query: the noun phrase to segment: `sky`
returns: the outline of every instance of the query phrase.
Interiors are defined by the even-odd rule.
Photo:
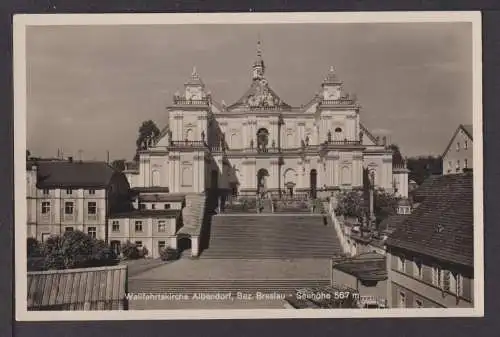
[[[177,90],[181,91],[195,66],[214,99],[230,104],[244,94],[251,82],[251,66],[256,57],[256,44],[260,35],[268,83],[286,103],[296,106],[307,103],[318,90],[330,66],[334,67],[346,90],[356,94],[362,107],[360,114],[362,123],[375,134],[386,135],[391,142],[399,145],[404,156],[442,154],[458,125],[472,123],[472,25],[468,23],[335,23],[324,24],[208,25],[40,26],[27,28],[27,146],[34,156],[55,156],[59,148],[68,156],[81,156],[86,160],[105,160],[109,150],[111,159],[132,159],[139,127],[143,120],[153,119],[161,130],[168,122],[167,106],[172,103],[172,96]]]

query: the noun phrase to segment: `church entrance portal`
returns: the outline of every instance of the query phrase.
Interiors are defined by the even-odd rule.
[[[267,185],[267,179],[269,176],[269,174],[267,170],[265,169],[260,169],[257,174],[257,190],[258,194],[259,194],[263,193],[266,189]]]
[[[310,194],[311,198],[315,199],[317,196],[317,171],[314,169],[310,171]]]
[[[294,193],[294,189],[295,185],[293,182],[288,182],[285,184],[286,190],[286,195],[290,197],[293,197]]]

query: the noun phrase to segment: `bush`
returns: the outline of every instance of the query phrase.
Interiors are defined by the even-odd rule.
[[[160,251],[160,256],[161,260],[166,261],[178,260],[180,254],[179,253],[177,250],[169,247],[165,248]]]
[[[27,256],[28,258],[33,257],[42,257],[43,255],[43,247],[39,241],[37,239],[33,238],[27,238]]]
[[[45,261],[45,269],[63,269],[82,268],[115,265],[118,261],[116,254],[104,241],[95,239],[88,235],[80,231],[65,232],[62,236],[51,236],[43,246]]]
[[[125,259],[130,259],[128,260],[137,259],[141,256],[140,255],[139,250],[136,244],[133,243],[129,241],[126,241],[126,242],[122,244],[121,251],[122,254]]]

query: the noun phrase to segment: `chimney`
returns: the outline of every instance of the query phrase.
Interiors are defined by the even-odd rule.
[[[73,158],[74,157],[70,156],[69,155],[68,160],[71,164],[73,162]]]

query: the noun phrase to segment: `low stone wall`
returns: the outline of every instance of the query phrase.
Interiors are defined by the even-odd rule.
[[[345,233],[344,228],[344,226],[340,219],[336,216],[335,212],[335,208],[336,204],[332,197],[332,199],[329,203],[329,206],[328,213],[332,220],[337,236],[339,239],[342,249],[343,253],[351,255],[351,250],[350,245],[348,242],[348,237]]]

